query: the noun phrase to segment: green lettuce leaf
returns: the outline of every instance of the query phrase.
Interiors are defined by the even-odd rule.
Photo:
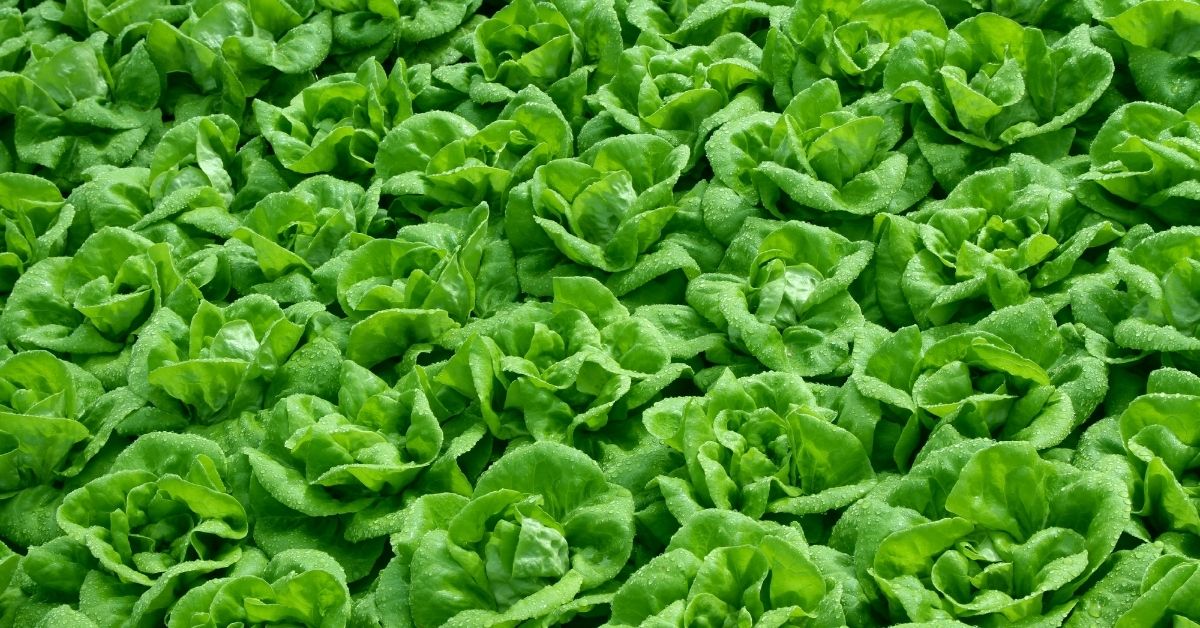
[[[948,33],[944,19],[937,9],[923,0],[856,0],[852,2],[808,2],[796,4],[779,26],[773,26],[768,33],[763,67],[772,80],[776,102],[790,102],[794,95],[821,78],[834,78],[847,95],[879,88],[892,50],[901,39],[916,31],[925,31],[937,37],[946,37]]]
[[[256,447],[244,449],[258,484],[283,506],[313,518],[352,514],[345,533],[355,542],[392,533],[396,514],[403,508],[403,499],[414,494],[409,485],[418,484],[416,494],[435,488],[469,491],[468,480],[454,461],[478,444],[485,431],[474,416],[455,421],[433,395],[429,378],[419,367],[391,388],[378,376],[348,360],[342,366],[336,404],[311,395],[299,394],[282,398],[265,418],[265,440]]]
[[[102,573],[134,586],[138,594],[132,608],[130,622],[161,616],[174,601],[174,588],[185,579],[234,565],[241,555],[239,541],[247,536],[248,520],[243,506],[228,492],[224,454],[216,444],[199,436],[162,433],[144,435],[120,454],[107,473],[67,495],[58,512],[58,522],[69,541],[85,547],[97,562]]]
[[[598,89],[592,99],[612,121],[620,132],[653,134],[675,145],[687,146],[691,152],[687,168],[694,166],[702,154],[701,146],[713,130],[726,122],[761,110],[764,82],[759,68],[763,54],[759,46],[740,33],[728,33],[703,46],[692,46],[676,49],[665,42],[628,48],[620,57],[614,78]],[[594,127],[604,122],[605,118],[599,117],[588,123]],[[586,127],[580,136],[589,135]]]
[[[1128,238],[1124,245],[1113,249],[1109,255],[1110,269],[1071,289],[1072,310],[1077,320],[1093,333],[1100,348],[1107,344],[1135,353],[1135,357],[1156,351],[1165,365],[1176,365],[1194,370],[1200,357],[1200,339],[1197,326],[1200,307],[1195,286],[1200,279],[1200,231],[1193,227],[1177,227],[1157,233],[1139,230],[1138,239]]]
[[[50,258],[34,266],[15,286],[6,308],[0,316],[0,332],[19,348],[35,348],[76,355],[115,353],[124,349],[132,340],[133,334],[160,308],[169,307],[179,312],[194,312],[201,299],[201,291],[179,272],[168,244],[156,244],[123,228],[104,228],[97,231],[80,246],[74,257]]]
[[[9,497],[21,489],[50,482],[60,475],[74,475],[98,451],[113,429],[112,421],[92,410],[104,393],[99,381],[75,365],[58,359],[43,351],[25,351],[0,362],[0,431],[5,442],[4,453],[0,455],[5,469],[0,487],[0,496]],[[93,443],[93,429],[98,432]]]
[[[267,386],[282,365],[304,339],[309,319],[322,306],[314,303],[299,303],[285,312],[271,298],[251,294],[221,308],[204,300],[189,320],[170,309],[160,309],[149,320],[132,347],[129,370],[130,388],[162,411],[202,423],[215,423],[246,410],[255,411],[260,407]]]
[[[1138,91],[1151,101],[1182,110],[1192,107],[1200,96],[1200,84],[1194,76],[1200,57],[1200,46],[1191,35],[1200,24],[1200,9],[1195,2],[1184,0],[1145,0],[1139,1],[1091,0],[1087,3],[1094,18],[1107,24],[1126,45],[1129,59],[1129,70]]]
[[[582,123],[585,95],[609,81],[614,74],[622,43],[618,15],[611,1],[554,0],[550,2],[518,0],[509,4],[473,29],[473,50],[477,68],[469,68],[468,96],[481,105],[508,101],[526,86],[534,86],[546,92],[576,125]]]
[[[1196,561],[1189,557],[1169,554],[1157,558],[1147,569],[1140,587],[1140,594],[1127,611],[1119,617],[1114,625],[1120,628],[1127,628],[1169,622],[1176,626],[1200,622],[1200,610],[1195,607],[1194,587],[1200,586],[1196,571],[1197,567]]]
[[[610,273],[627,271],[649,261],[649,249],[660,240],[667,225],[677,210],[673,189],[687,163],[687,147],[673,147],[665,139],[635,133],[599,142],[578,158],[554,160],[538,168],[530,181],[515,189],[505,212],[516,253],[522,258],[522,284],[537,283],[524,272],[550,250],[583,267]]]
[[[319,174],[304,180],[288,191],[269,194],[251,208],[231,235],[242,247],[230,242],[225,246],[236,248],[256,262],[259,272],[242,272],[238,278],[243,284],[238,291],[264,293],[284,304],[309,300],[329,303],[336,298],[327,283],[314,280],[323,276],[315,270],[355,247],[364,243],[387,222],[379,208],[378,187],[366,190],[354,183]]]
[[[97,164],[128,165],[143,148],[147,139],[161,133],[162,119],[154,98],[147,102],[138,93],[119,90],[99,39],[76,42],[63,37],[34,48],[30,59],[20,74],[0,72],[0,83],[6,95],[0,98],[0,114],[15,114],[14,142],[17,155],[23,162],[40,166],[52,181],[73,186],[82,180],[84,170]]]
[[[794,4],[788,0],[753,0],[733,2],[726,0],[629,0],[627,19],[643,33],[656,36],[678,45],[706,45],[721,36],[731,33],[750,33],[772,21],[780,19]]]
[[[536,168],[554,159],[566,157],[572,153],[573,134],[570,125],[551,97],[532,85],[508,101],[495,119],[483,125],[478,125],[455,113],[439,110],[422,112],[398,124],[380,143],[376,176],[383,181],[383,193],[395,197],[394,206],[421,217],[427,217],[448,208],[470,207],[486,201],[493,207],[504,207],[510,187],[531,177]]]

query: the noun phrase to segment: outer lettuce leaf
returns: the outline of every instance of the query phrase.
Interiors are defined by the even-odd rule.
[[[154,201],[149,194],[149,172],[147,168],[134,167],[120,168],[98,166],[89,170],[85,182],[77,186],[72,190],[68,199],[76,214],[71,231],[74,240],[82,241],[93,232],[104,227],[129,227],[152,211]]]
[[[937,8],[950,24],[956,24],[981,12],[992,12],[1011,19],[1024,25],[1035,26],[1043,29],[1064,32],[1079,24],[1088,21],[1088,0],[933,0],[930,4]]]
[[[1101,622],[1107,625],[1115,625],[1118,618],[1125,613],[1140,595],[1142,584],[1149,568],[1163,553],[1164,548],[1156,544],[1144,544],[1131,549],[1116,551],[1098,572],[1101,578],[1083,592],[1064,626],[1068,628],[1079,628]]]
[[[313,517],[287,507],[274,498],[256,478],[242,476],[243,481],[248,481],[248,487],[242,486],[254,523],[252,533],[253,545],[270,556],[297,549],[316,550],[326,553],[335,560],[345,572],[347,583],[353,584],[372,575],[386,543],[374,533],[350,538],[350,519],[342,516]],[[290,490],[296,492],[299,483]],[[394,511],[394,504],[388,507]],[[391,530],[383,530],[384,535]]]
[[[1200,622],[1200,611],[1195,604],[1195,591],[1200,582],[1197,578],[1197,565],[1195,559],[1175,554],[1168,554],[1158,558],[1148,568],[1141,583],[1140,594],[1127,611],[1119,617],[1114,625],[1120,628],[1128,628],[1169,622],[1175,625],[1186,625]]]
[[[1200,60],[1200,46],[1190,34],[1200,25],[1200,6],[1188,0],[1089,0],[1088,4],[1095,19],[1106,23],[1126,43],[1129,59],[1129,70],[1138,91],[1148,100],[1178,109],[1184,110],[1194,105],[1200,97],[1200,84],[1194,76]]]

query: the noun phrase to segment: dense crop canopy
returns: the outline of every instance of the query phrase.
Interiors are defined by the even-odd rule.
[[[1195,0],[0,0],[0,628],[549,628],[872,628],[876,626],[1074,628],[1200,625],[1200,2]]]

